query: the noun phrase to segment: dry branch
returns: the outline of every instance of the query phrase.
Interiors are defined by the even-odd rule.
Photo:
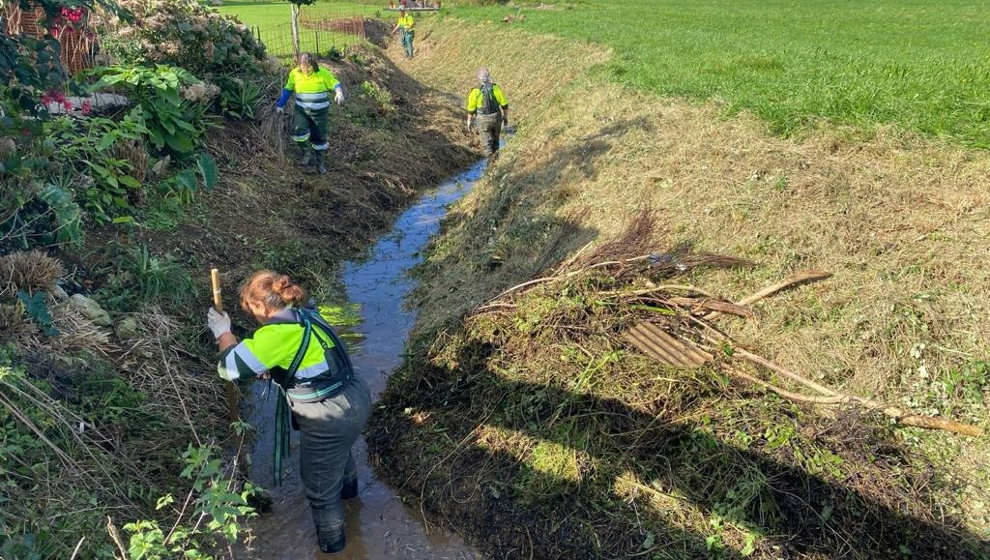
[[[759,291],[736,302],[736,306],[747,306],[786,289],[807,283],[823,280],[831,277],[833,273],[818,271],[804,271],[795,274],[782,281],[764,288]],[[710,319],[716,316],[721,311],[714,311],[703,318]]]
[[[984,434],[980,427],[947,419],[913,414],[903,410],[872,399],[842,393],[825,386],[767,359],[735,346],[730,359],[741,359],[779,374],[816,392],[816,395],[806,395],[786,390],[729,364],[721,364],[724,372],[763,387],[785,398],[798,402],[820,405],[856,404],[865,408],[878,411],[903,425],[948,431],[977,438]],[[653,324],[645,321],[637,324],[623,333],[623,338],[632,345],[654,359],[675,367],[690,368],[713,362],[713,356],[703,351],[691,340],[671,335]],[[715,344],[732,343],[731,339],[724,335],[711,335],[699,333],[701,337]]]

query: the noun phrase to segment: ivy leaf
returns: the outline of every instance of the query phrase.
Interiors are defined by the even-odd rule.
[[[48,336],[54,336],[59,334],[58,330],[53,326],[53,321],[46,304],[43,292],[39,292],[31,295],[22,290],[17,293],[18,299],[22,302],[29,317],[42,327],[44,333]]]

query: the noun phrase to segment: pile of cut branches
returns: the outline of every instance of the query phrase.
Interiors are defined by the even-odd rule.
[[[626,327],[618,335],[625,343],[667,366],[682,368],[696,368],[708,365],[745,382],[759,386],[791,401],[820,406],[856,406],[881,413],[902,425],[941,430],[977,437],[983,435],[983,428],[945,418],[922,415],[870,398],[846,393],[826,386],[758,354],[717,327],[712,319],[727,315],[749,319],[756,318],[751,304],[785,290],[832,277],[830,272],[802,271],[737,301],[730,301],[695,285],[664,282],[696,268],[752,266],[751,262],[730,256],[692,253],[682,247],[670,253],[654,253],[590,263],[588,258],[578,261],[584,249],[550,275],[534,279],[509,288],[476,309],[474,315],[516,308],[515,300],[534,287],[560,282],[588,279],[595,287],[594,295],[600,302],[632,311],[625,321]],[[603,247],[595,252],[599,255],[616,247]],[[795,384],[799,389],[788,389],[783,383]]]

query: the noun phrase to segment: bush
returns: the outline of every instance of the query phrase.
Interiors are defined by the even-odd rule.
[[[254,75],[267,63],[264,46],[256,40],[248,28],[229,16],[223,16],[191,0],[124,0],[120,4],[134,16],[134,21],[127,23],[117,20],[107,25],[114,31],[102,33],[104,51],[119,64],[167,64],[181,66],[195,74],[207,78],[221,74]]]

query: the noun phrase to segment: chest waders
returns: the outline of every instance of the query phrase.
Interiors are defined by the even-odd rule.
[[[304,330],[302,340],[289,368],[282,373],[273,373],[273,380],[278,388],[278,397],[275,415],[275,431],[273,473],[276,486],[280,486],[282,479],[282,460],[290,455],[289,439],[292,422],[292,416],[290,400],[303,403],[313,403],[335,396],[354,376],[353,367],[349,357],[344,349],[343,341],[338,337],[331,327],[312,311],[305,309],[296,310],[296,319]],[[330,346],[319,336],[315,336],[323,350],[328,371],[298,384],[294,377],[308,350],[313,334],[314,327],[318,329],[334,343]]]
[[[478,108],[478,129],[482,145],[490,159],[498,152],[502,118],[499,105],[494,93],[494,84],[488,83],[480,86],[482,101]]]

